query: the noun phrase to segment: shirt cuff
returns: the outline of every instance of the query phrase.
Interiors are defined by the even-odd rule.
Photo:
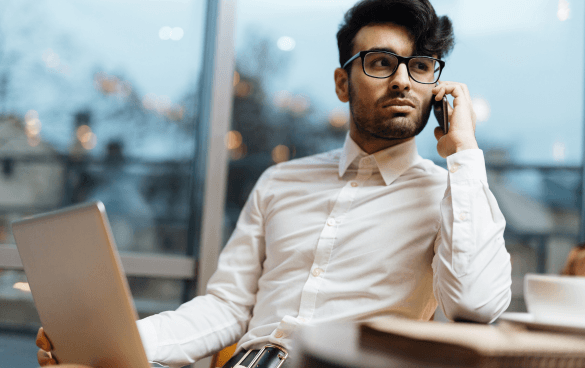
[[[143,319],[136,321],[138,329],[148,361],[153,362],[155,357],[156,351],[158,347],[158,338],[156,330],[154,325],[147,319]]]
[[[482,180],[487,181],[484,156],[482,149],[467,149],[451,155],[447,157],[447,165],[450,176],[451,183],[472,180]]]

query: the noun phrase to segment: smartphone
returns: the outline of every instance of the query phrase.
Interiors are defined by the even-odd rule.
[[[448,114],[448,108],[449,104],[446,96],[444,96],[442,100],[438,101],[435,100],[435,94],[432,98],[433,110],[436,118],[445,135],[447,134],[449,129]]]

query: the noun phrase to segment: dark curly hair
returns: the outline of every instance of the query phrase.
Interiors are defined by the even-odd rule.
[[[452,24],[447,16],[438,17],[434,9],[428,0],[362,0],[346,12],[337,34],[337,40],[339,51],[339,59],[341,67],[353,54],[354,38],[361,28],[374,24],[392,23],[403,26],[408,30],[414,39],[416,55],[427,56],[437,55],[438,58],[443,58],[451,51],[454,45],[454,38]]]

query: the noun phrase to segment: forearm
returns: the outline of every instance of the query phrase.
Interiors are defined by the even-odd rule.
[[[238,341],[244,335],[250,315],[250,310],[222,300],[213,295],[207,295],[198,297],[183,305],[175,311],[166,312],[151,316],[137,322],[148,359],[165,365],[180,367],[194,362]]]
[[[435,257],[433,261],[435,297],[448,318],[454,320],[469,320],[486,323],[492,322],[508,307],[511,297],[511,267],[509,254],[506,250],[503,236],[505,220],[487,183],[482,151],[476,150],[468,150],[448,157],[449,185],[444,199],[441,204],[441,228],[436,240],[435,249]]]

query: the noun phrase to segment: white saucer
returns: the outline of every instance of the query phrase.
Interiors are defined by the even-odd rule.
[[[532,314],[527,313],[505,312],[499,318],[499,320],[522,325],[531,330],[549,331],[579,334],[585,334],[585,320],[583,319],[570,320],[566,319],[536,320]]]

